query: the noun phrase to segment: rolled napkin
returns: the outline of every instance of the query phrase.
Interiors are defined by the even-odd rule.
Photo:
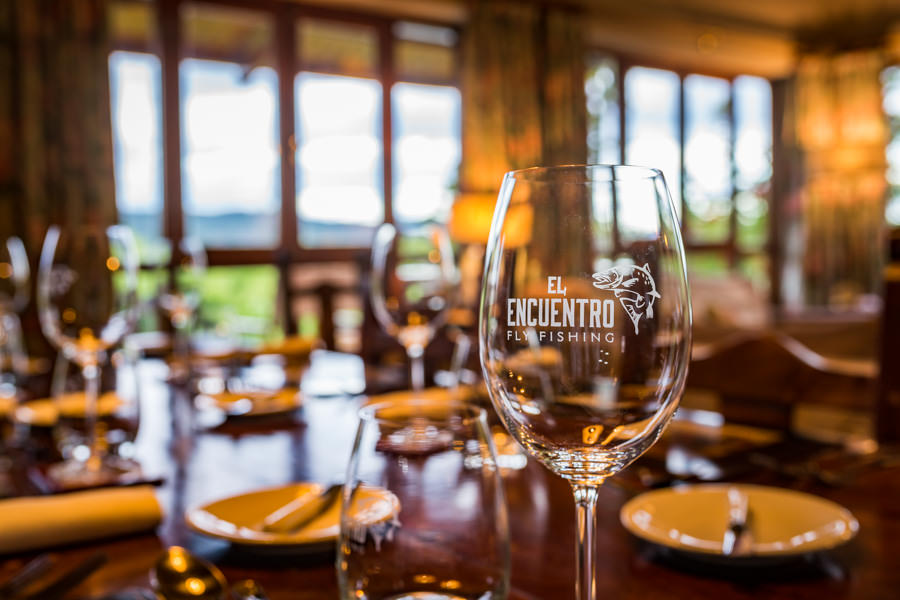
[[[0,554],[7,554],[151,530],[161,522],[162,510],[151,485],[130,487],[108,488],[47,496],[14,498],[0,501]]]

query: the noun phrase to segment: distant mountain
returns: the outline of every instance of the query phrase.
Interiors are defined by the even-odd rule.
[[[200,237],[209,248],[271,248],[277,246],[280,240],[280,215],[252,213],[226,213],[213,216],[192,216],[187,219],[185,234]],[[307,247],[366,247],[370,245],[374,230],[373,226],[306,221],[300,221],[298,225],[302,246]],[[162,218],[160,214],[137,213],[120,213],[120,221],[129,226],[140,236],[146,239],[162,237]]]

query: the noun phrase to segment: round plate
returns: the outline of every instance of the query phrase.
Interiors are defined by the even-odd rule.
[[[650,542],[682,552],[709,559],[746,563],[792,558],[809,553],[832,549],[852,539],[858,531],[858,522],[848,510],[833,502],[816,496],[791,490],[764,486],[733,484],[701,484],[658,490],[639,495],[625,504],[620,512],[621,523],[634,535]],[[723,540],[728,523],[729,504],[727,494],[730,488],[737,488],[747,495],[751,515],[750,523],[753,539],[752,552],[739,556],[727,556],[722,553]]]
[[[220,410],[230,417],[244,417],[269,416],[289,413],[298,409],[302,404],[302,395],[297,388],[286,388],[278,391],[266,392],[255,391],[243,393],[225,392],[198,395],[195,399],[195,405],[200,409],[207,409],[212,408]]]
[[[86,406],[85,396],[84,392],[65,393],[57,398],[44,398],[30,401],[20,404],[15,408],[13,413],[17,421],[31,426],[50,427],[54,426],[61,417],[76,419],[84,418]],[[108,416],[116,414],[119,409],[127,404],[125,400],[117,395],[116,392],[106,392],[99,396],[97,402],[97,412],[99,416]]]
[[[339,529],[340,502],[333,502],[328,509],[297,531],[286,533],[260,531],[260,525],[264,518],[298,497],[308,495],[312,498],[325,491],[324,486],[314,483],[301,482],[278,487],[264,489],[220,500],[188,510],[185,516],[188,527],[199,533],[257,549],[281,551],[288,549],[292,552],[315,553],[333,550]],[[381,488],[365,486],[360,486],[353,497],[353,511],[358,518],[368,524],[389,520],[399,512],[399,502],[394,494]]]

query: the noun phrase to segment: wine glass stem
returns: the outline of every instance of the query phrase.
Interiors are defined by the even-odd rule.
[[[85,418],[90,454],[86,464],[89,470],[96,471],[100,469],[102,464],[101,446],[98,431],[98,401],[100,381],[100,368],[98,364],[87,363],[81,368],[85,382]]]
[[[576,524],[577,528],[576,549],[577,558],[576,565],[576,600],[595,600],[596,596],[595,533],[599,484],[581,484],[572,482],[572,486],[576,504]]]
[[[407,352],[410,363],[411,374],[411,387],[414,392],[421,392],[425,387],[425,376],[424,353],[424,347],[417,345],[413,345],[407,348]]]

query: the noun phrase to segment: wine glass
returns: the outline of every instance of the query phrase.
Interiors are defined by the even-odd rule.
[[[656,442],[675,411],[684,386],[691,345],[691,315],[683,249],[677,216],[661,171],[643,167],[592,165],[524,169],[505,174],[490,234],[484,278],[479,331],[482,367],[492,401],[507,429],[533,457],[572,484],[577,508],[577,564],[576,597],[581,600],[596,598],[594,535],[598,489],[605,479],[627,466]]]
[[[194,323],[202,292],[202,285],[208,263],[205,249],[201,241],[196,238],[187,237],[181,240],[172,250],[166,261],[169,266],[169,277],[164,278],[157,295],[157,304],[168,319],[173,329],[171,375],[173,381],[180,382],[189,376],[191,367],[190,362],[191,350],[190,329]]]
[[[24,244],[20,238],[12,235],[0,249],[0,361],[2,361],[2,375],[0,375],[0,398],[15,399],[16,376],[25,373],[28,369],[26,352],[23,345],[19,315],[27,306],[30,295],[29,283],[30,277],[30,268]]]
[[[172,269],[172,278],[164,288],[159,291],[158,302],[160,307],[169,319],[178,336],[183,336],[187,328],[191,325],[201,298],[203,280],[207,267],[207,256],[202,242],[195,238],[183,238],[170,258]]]
[[[386,222],[377,229],[373,242],[371,295],[373,310],[377,319],[383,328],[403,345],[410,362],[412,390],[420,393],[425,386],[424,352],[439,327],[444,323],[457,279],[451,242],[445,229],[436,225],[417,225],[400,229]]]
[[[134,329],[137,313],[137,276],[138,264],[136,243],[130,229],[120,225],[107,227],[88,225],[64,230],[51,225],[45,237],[39,265],[37,299],[40,323],[45,336],[69,359],[81,367],[85,382],[84,417],[89,442],[86,451],[51,467],[50,476],[64,487],[85,486],[108,482],[122,475],[122,468],[111,461],[105,451],[105,441],[98,433],[98,397],[101,367],[107,356],[107,351]]]
[[[465,598],[500,600],[507,598],[509,582],[509,530],[501,480],[484,410],[466,403],[416,399],[411,401],[383,402],[363,408],[343,491],[337,563],[341,599],[400,600],[406,599],[461,600]],[[409,448],[405,433],[414,422],[433,441],[426,450]]]

